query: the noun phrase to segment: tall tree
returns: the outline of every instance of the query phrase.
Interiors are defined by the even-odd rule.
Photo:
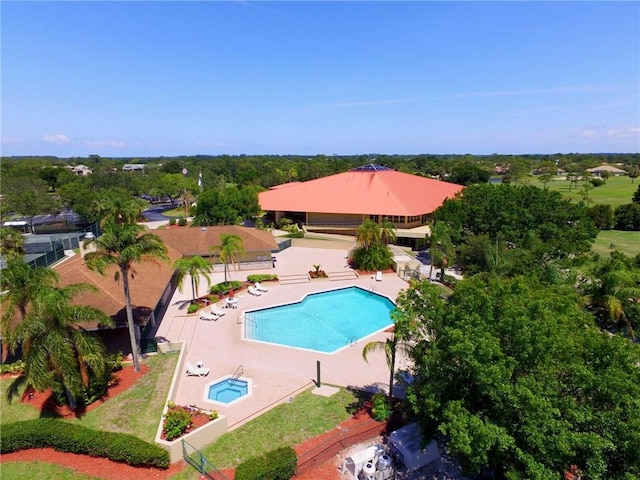
[[[437,221],[432,226],[429,237],[430,245],[430,264],[431,262],[429,277],[431,278],[434,265],[440,269],[440,278],[443,279],[445,269],[449,266],[455,254],[455,249],[451,237],[451,231],[449,227],[445,222]]]
[[[87,290],[98,291],[93,286],[86,284],[74,284],[63,288],[53,287],[46,287],[40,290],[34,300],[34,307],[16,330],[16,339],[21,343],[25,368],[24,372],[26,383],[39,391],[49,389],[65,394],[69,404],[74,411],[77,407],[77,400],[89,389],[91,378],[103,378],[107,369],[106,350],[99,338],[82,329],[82,322],[96,322],[101,325],[108,326],[112,323],[110,317],[94,307],[72,305],[74,295]]]
[[[220,239],[220,244],[211,247],[211,251],[219,254],[219,257],[224,266],[224,281],[227,282],[228,276],[228,268],[229,264],[233,265],[237,265],[239,261],[239,256],[245,253],[242,239],[239,235],[231,234],[221,234]]]
[[[8,356],[11,344],[15,344],[13,332],[15,327],[25,320],[29,306],[31,305],[39,291],[56,284],[59,278],[57,273],[52,268],[32,267],[21,258],[14,258],[9,260],[0,277],[0,286],[5,293],[1,298],[1,317],[2,326],[0,330],[2,335],[2,361],[4,362]]]
[[[117,267],[113,278],[118,282],[121,278],[122,281],[133,362],[135,371],[140,371],[139,357],[140,353],[140,347],[137,329],[134,323],[129,284],[129,280],[135,273],[133,268],[134,264],[149,261],[168,261],[167,248],[158,236],[147,232],[144,226],[130,223],[119,224],[110,219],[103,225],[103,234],[98,238],[88,240],[88,245],[95,245],[96,251],[88,253],[84,258],[88,268],[104,275],[110,267]]]
[[[383,244],[386,245],[393,243],[397,240],[397,229],[394,224],[385,217],[382,222],[380,226],[380,239]]]
[[[211,280],[209,276],[214,271],[213,266],[211,263],[200,256],[191,257],[178,259],[174,264],[174,268],[176,269],[176,277],[179,291],[182,292],[184,279],[189,275],[192,289],[192,300],[194,304],[198,295],[198,287],[200,276],[204,276],[209,287],[211,286]]]
[[[357,227],[356,232],[356,240],[361,246],[363,248],[367,250],[373,245],[380,242],[381,234],[381,229],[379,224],[370,219],[365,219],[361,225]]]

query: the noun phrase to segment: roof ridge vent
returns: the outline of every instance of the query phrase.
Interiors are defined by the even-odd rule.
[[[387,171],[394,170],[390,168],[376,164],[371,163],[358,167],[354,168],[350,171],[361,171],[365,172],[378,171]]]

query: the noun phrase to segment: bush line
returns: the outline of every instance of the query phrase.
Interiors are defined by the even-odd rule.
[[[168,452],[156,445],[147,442],[128,434],[92,430],[81,426],[54,419],[37,419],[7,424],[3,426],[0,432],[0,455],[26,449],[50,447],[58,451],[80,454],[103,458],[137,467],[151,467],[167,469],[170,465]]]

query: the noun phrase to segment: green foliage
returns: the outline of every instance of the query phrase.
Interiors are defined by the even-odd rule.
[[[636,203],[631,203],[618,206],[615,210],[614,214],[615,230],[632,231],[640,231],[640,204]]]
[[[610,230],[613,228],[614,224],[613,210],[610,205],[599,204],[593,207],[589,208],[588,213],[589,217],[591,218],[595,225],[599,230]]]
[[[606,183],[605,180],[598,178],[593,178],[590,180],[589,181],[593,187],[599,187],[605,184]]]
[[[239,465],[236,470],[235,475],[235,480],[288,480],[294,476],[297,466],[297,457],[295,451],[290,447],[284,447],[268,452],[264,455],[246,460]]]
[[[8,364],[4,363],[0,363],[0,374],[19,374],[23,373],[24,369],[24,362],[21,360],[16,360],[16,361]]]
[[[213,294],[227,294],[231,289],[236,290],[242,288],[242,281],[235,281],[231,280],[233,281],[222,282],[211,286],[210,291]]]
[[[173,405],[173,407],[169,408],[165,416],[163,426],[163,432],[167,440],[171,441],[183,435],[191,427],[193,420],[193,414],[181,407]]]
[[[177,225],[176,224],[176,219],[174,218],[170,218],[169,223],[167,223],[171,226]]]
[[[451,170],[451,175],[446,180],[450,182],[462,185],[469,185],[479,183],[487,183],[489,180],[491,175],[490,171],[475,164],[470,160],[466,160],[453,166]]]
[[[409,339],[415,346],[412,351],[417,379],[408,388],[408,398],[427,436],[440,432],[446,435],[450,450],[461,459],[465,470],[470,473],[482,471],[511,478],[561,479],[561,472],[576,464],[591,479],[621,479],[640,474],[640,418],[634,413],[640,410],[640,349],[625,338],[603,334],[580,305],[580,297],[568,286],[546,286],[531,278],[518,277],[505,280],[494,276],[485,280],[477,276],[460,282],[445,307],[426,282],[412,284],[408,292],[401,293],[397,303],[402,317],[410,320]],[[419,319],[414,319],[415,312],[423,312]]]
[[[632,203],[639,204],[640,204],[640,185],[638,185],[638,187],[634,194],[633,195],[632,199]]]
[[[252,274],[247,276],[247,281],[251,283],[267,281],[274,280],[278,280],[278,278],[277,274]]]
[[[305,237],[305,233],[303,230],[299,230],[297,231],[288,233],[282,237],[289,238],[303,238]]]
[[[392,253],[386,245],[379,243],[373,245],[368,248],[360,247],[353,252],[352,260],[356,268],[365,271],[369,271],[384,270],[390,268],[393,262]]]
[[[208,417],[210,421],[216,420],[219,416],[219,414],[216,410],[212,410],[209,414]]]
[[[375,420],[380,421],[386,421],[390,416],[392,412],[391,407],[388,396],[382,393],[377,393],[373,395],[371,400],[372,404],[372,416]]]
[[[184,217],[180,217],[178,220],[178,226],[179,226],[183,227],[187,225],[187,219]]]
[[[189,304],[189,305],[187,309],[187,313],[192,314],[190,313],[194,313],[199,309],[199,305],[195,304]]]
[[[254,185],[247,185],[239,188],[234,185],[230,185],[222,189],[208,190],[199,195],[197,199],[197,203],[194,209],[194,224],[199,226],[218,225],[233,225],[241,223],[242,220],[258,216],[260,209],[258,202],[258,194],[262,189]]]
[[[38,419],[3,425],[0,435],[0,453],[4,454],[25,449],[36,448],[52,448],[58,451],[75,453],[104,458],[138,467],[168,468],[169,464],[168,452],[156,445],[145,442],[131,435],[126,434],[91,430],[68,422],[51,419]]]

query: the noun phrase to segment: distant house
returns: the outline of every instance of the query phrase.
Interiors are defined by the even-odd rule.
[[[93,173],[92,169],[84,165],[79,165],[75,166],[67,166],[66,168],[68,169],[74,174],[78,176],[87,176]]]
[[[597,167],[585,170],[595,176],[601,177],[607,174],[613,176],[617,176],[626,175],[629,173],[624,170],[608,165],[602,165]]]
[[[144,171],[145,167],[145,164],[124,164],[122,168],[122,171],[136,171],[140,172]]]

